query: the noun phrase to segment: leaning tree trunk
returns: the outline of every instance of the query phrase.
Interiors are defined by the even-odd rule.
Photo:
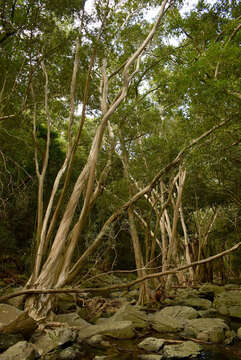
[[[62,217],[51,245],[49,233],[52,233],[52,227],[41,231],[42,236],[37,244],[36,256],[34,270],[26,286],[39,289],[54,288],[59,288],[71,282],[78,273],[86,259],[95,250],[99,243],[107,226],[105,225],[93,243],[81,256],[73,266],[72,264],[73,254],[84,227],[86,218],[96,198],[95,195],[96,166],[104,134],[108,121],[111,116],[126,97],[130,83],[135,75],[139,70],[140,60],[143,53],[150,43],[166,11],[168,4],[168,0],[163,0],[157,21],[141,45],[118,71],[116,71],[108,77],[104,75],[103,82],[103,97],[106,107],[101,120],[94,137],[87,161],[77,180]],[[37,320],[41,320],[50,314],[53,307],[53,298],[49,295],[34,295],[27,298],[25,307],[31,316]],[[119,91],[111,104],[107,106],[108,84],[115,76],[119,76],[119,71],[122,70],[122,83]],[[83,196],[83,205],[78,220],[74,226],[73,221],[78,203],[81,196]],[[68,166],[71,167],[72,151],[70,151],[71,155],[67,154]],[[45,223],[48,228],[48,223],[52,224],[49,210],[47,220]],[[57,194],[57,189],[55,188],[51,202]],[[79,137],[78,133],[74,147],[78,143]],[[80,128],[81,130],[83,125],[81,122]],[[73,123],[72,118],[69,122]]]
[[[136,265],[138,278],[146,277],[147,273],[145,267],[139,238],[136,226],[134,213],[132,205],[128,209],[128,218],[132,243],[134,251]],[[124,177],[128,184],[129,189],[129,193],[131,197],[134,195],[134,188],[135,188],[131,182],[128,167],[128,156],[123,136],[123,135],[120,129],[120,140],[122,148],[122,160]],[[143,281],[145,282],[140,283],[139,290],[139,295],[138,304],[142,304],[150,302],[151,296],[151,292],[147,281]]]

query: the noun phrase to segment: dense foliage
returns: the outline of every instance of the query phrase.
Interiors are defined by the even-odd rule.
[[[112,115],[101,145],[95,173],[95,185],[100,187],[96,201],[91,204],[74,256],[76,258],[93,243],[106,220],[136,193],[149,184],[157,172],[173,160],[181,150],[193,140],[221,122],[226,123],[185,152],[180,164],[187,172],[182,199],[182,206],[189,239],[189,247],[193,261],[215,254],[230,247],[240,240],[241,205],[241,133],[240,112],[241,90],[240,76],[241,4],[237,1],[220,0],[211,5],[206,1],[200,0],[195,8],[185,13],[182,8],[186,1],[172,1],[153,40],[142,58],[139,70],[131,81],[126,98]],[[109,80],[107,104],[111,104],[118,95],[122,82],[121,72],[130,56],[140,45],[150,31],[153,21],[145,14],[159,3],[144,1],[96,1],[92,12],[84,12],[85,0],[61,1],[5,0],[0,5],[0,133],[0,198],[1,202],[0,217],[1,248],[7,253],[18,250],[17,257],[26,264],[25,271],[31,271],[31,257],[36,248],[36,242],[39,182],[36,176],[36,155],[40,169],[44,164],[45,152],[48,145],[48,117],[51,122],[49,156],[43,191],[43,212],[47,208],[55,178],[64,161],[70,142],[75,144],[69,179],[62,178],[54,203],[53,212],[61,195],[61,189],[67,184],[55,228],[56,232],[76,181],[88,158],[92,142],[103,114],[100,101],[104,74]],[[96,263],[103,270],[135,267],[134,255],[130,241],[128,215],[123,211],[115,222],[111,223],[100,246],[89,258],[86,268]],[[161,229],[157,225],[161,203],[156,207],[148,201],[154,193],[149,192],[132,205],[137,214],[136,225],[144,258],[148,259],[148,246],[151,232],[162,243]],[[237,251],[229,261],[216,262],[206,275],[199,273],[199,281],[212,280],[214,276],[223,278],[226,273],[235,276],[240,276],[240,255]],[[71,91],[77,36],[80,42],[78,53],[78,70],[74,92]],[[161,178],[167,192],[179,168],[174,167]],[[183,254],[183,230],[180,220],[177,226],[178,253]],[[86,188],[79,200],[73,223],[79,218],[85,201]],[[173,219],[173,207],[178,193],[174,189],[171,201],[167,207],[169,218]],[[82,133],[76,144],[74,137],[82,126],[81,119],[85,119]],[[154,191],[161,197],[160,183],[155,183]],[[154,255],[158,257],[161,248],[153,247]],[[128,176],[123,176],[124,166],[128,166]],[[69,121],[73,122],[70,138]],[[126,151],[128,162],[123,161]],[[103,170],[109,167],[105,177]],[[76,111],[71,115],[73,104]]]

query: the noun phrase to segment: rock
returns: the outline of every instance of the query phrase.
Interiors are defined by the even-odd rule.
[[[4,281],[0,280],[0,288],[4,288],[6,285],[6,283]]]
[[[241,291],[240,285],[238,285],[234,283],[230,283],[225,285],[224,284],[224,288],[228,290],[230,289],[230,290],[239,288]]]
[[[31,335],[34,330],[37,326],[36,322],[31,318],[28,315],[28,314],[18,309],[13,306],[6,304],[0,304],[0,332],[5,333],[20,333],[24,336],[28,336]]]
[[[34,344],[40,355],[44,355],[48,353],[49,351],[53,350],[66,343],[74,340],[74,337],[72,331],[68,328],[60,327],[53,330],[48,330],[44,333],[35,333],[31,339]]]
[[[159,352],[160,350],[164,345],[164,341],[160,339],[152,337],[149,337],[145,339],[140,343],[138,344],[138,348],[140,348],[150,352]]]
[[[5,304],[1,303],[0,306],[0,329],[4,326],[9,324],[18,318],[23,312],[15,307],[8,304]]]
[[[10,347],[10,348],[0,355],[0,360],[34,360],[37,355],[38,355],[34,346],[26,341],[20,341],[14,345]]]
[[[74,346],[72,346],[65,349],[58,354],[58,359],[61,360],[74,360],[80,356],[81,354],[80,350]]]
[[[212,307],[212,302],[206,299],[202,299],[197,297],[188,297],[190,298],[180,299],[176,299],[176,301],[175,302],[180,305],[184,305],[187,306],[192,307],[198,310],[204,310],[208,309]]]
[[[203,310],[198,311],[200,317],[205,318],[213,318],[217,317],[217,310],[213,308],[209,308],[211,309]]]
[[[139,291],[138,289],[134,289],[130,291],[126,294],[126,298],[129,300],[134,300],[132,299],[138,300],[139,296]]]
[[[57,322],[66,323],[70,326],[76,326],[82,328],[83,328],[90,325],[88,322],[83,319],[76,313],[69,313],[65,314],[60,314],[56,315],[55,320]]]
[[[180,331],[184,329],[187,320],[180,318],[173,318],[175,317],[161,315],[160,312],[150,315],[150,319],[152,328],[157,331],[161,333],[166,332],[175,333]]]
[[[231,316],[232,317],[236,317],[241,319],[241,291],[235,290],[233,291],[227,291],[220,293],[215,296],[214,302],[214,306],[220,314],[225,315]]]
[[[130,321],[120,321],[116,322],[112,321],[109,321],[109,319],[106,319],[103,323],[95,325],[91,325],[87,327],[82,331],[78,333],[78,342],[82,342],[81,341],[91,337],[98,334],[102,334],[107,335],[113,338],[122,339],[130,339],[134,337],[135,335],[132,322]]]
[[[235,331],[231,330],[229,330],[225,332],[225,335],[226,337],[224,341],[224,345],[232,345],[237,337]]]
[[[184,335],[190,337],[194,337],[198,339],[206,342],[219,343],[223,343],[227,334],[225,334],[229,329],[228,325],[224,322],[224,320],[216,318],[217,319],[211,318],[199,318],[201,319],[187,320],[187,322],[184,331]]]
[[[199,314],[198,313],[196,310],[191,307],[185,306],[173,306],[169,307],[166,307],[159,311],[159,314],[166,316],[170,316],[176,318],[193,319],[197,318]]]
[[[105,360],[110,359],[110,357],[108,356],[103,355],[105,356],[96,356],[95,355],[94,360]]]
[[[159,355],[153,354],[146,354],[144,355],[138,355],[138,359],[143,360],[160,360],[164,359],[163,356],[164,355],[157,354]]]
[[[109,343],[111,342],[106,341],[102,335],[95,335],[90,338],[86,340],[86,342],[88,345],[100,348],[107,348],[113,346]]]
[[[175,360],[179,359],[190,358],[194,358],[199,356],[202,350],[202,347],[198,344],[192,341],[187,341],[183,343],[175,345],[168,345],[164,346],[164,355],[165,359],[175,359]]]
[[[7,302],[8,304],[13,306],[17,308],[22,310],[23,306],[23,300],[25,296],[26,295],[21,295],[7,300]],[[24,287],[15,287],[17,288],[12,288],[4,294],[10,294],[19,291],[24,290]]]
[[[182,289],[177,289],[177,298],[182,298],[197,297],[197,298],[199,297],[199,293],[197,289],[189,288],[186,288]]]
[[[95,335],[91,337],[92,338],[87,339],[86,343],[90,345],[95,345],[93,346],[100,344],[103,340],[104,342],[104,337],[101,335]]]
[[[4,351],[18,342],[24,340],[23,336],[20,334],[10,334],[0,333],[0,351]]]
[[[199,289],[199,294],[208,296],[211,295],[213,296],[224,291],[225,290],[224,286],[221,286],[209,283],[205,283],[207,284],[203,284]]]
[[[73,295],[69,294],[64,294],[57,294],[56,297],[56,305],[59,313],[66,313],[66,312],[71,310],[74,311],[77,309],[77,306]]]
[[[148,317],[143,311],[142,312],[138,306],[134,306],[127,304],[126,304],[120,308],[110,319],[109,317],[109,321],[131,321],[133,325],[134,328],[145,328],[149,326],[149,322]]]
[[[241,326],[237,331],[237,336],[241,341]]]

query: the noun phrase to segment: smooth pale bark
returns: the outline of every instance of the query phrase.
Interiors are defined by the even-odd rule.
[[[139,278],[145,277],[147,273],[144,266],[144,262],[138,234],[136,227],[135,218],[133,208],[133,206],[129,206],[127,211],[131,237],[134,251],[136,267],[137,269],[137,274]],[[130,196],[133,196],[134,191],[134,187],[130,179],[128,167],[129,167],[128,160],[128,155],[125,144],[123,136],[120,129],[120,141],[122,148],[122,152],[121,161],[122,159],[124,177],[128,183],[129,191]],[[141,283],[139,290],[139,295],[138,304],[144,304],[145,302],[149,302],[150,298],[150,290],[147,283]]]
[[[172,161],[159,171],[154,177],[151,182],[142,189],[141,189],[129,200],[124,204],[117,210],[107,219],[99,233],[92,244],[88,247],[71,269],[69,273],[68,280],[68,284],[75,279],[81,269],[87,262],[90,255],[93,254],[100,244],[110,225],[128,209],[128,207],[132,205],[146,194],[150,193],[151,191],[161,179],[163,175],[167,174],[170,170],[178,166],[184,154],[191,148],[197,144],[202,140],[221,127],[228,123],[228,120],[224,120],[207,131],[201,135],[197,138],[192,140],[189,145],[185,146]],[[166,214],[166,208],[163,213]],[[170,232],[171,235],[171,229]]]
[[[187,264],[191,264],[191,257],[189,243],[189,239],[187,230],[185,222],[184,217],[182,206],[181,205],[179,209],[181,222],[184,236],[185,256]],[[194,280],[194,272],[192,267],[190,267],[189,270],[189,280],[192,284]]]
[[[168,0],[163,0],[158,18],[150,32],[140,46],[127,61],[122,72],[122,84],[119,92],[104,114],[96,131],[87,161],[77,180],[61,220],[47,258],[40,271],[36,280],[35,276],[31,276],[29,283],[35,287],[60,287],[65,285],[71,279],[74,269],[70,269],[71,261],[81,232],[82,232],[86,218],[89,212],[91,203],[93,199],[94,187],[96,175],[96,166],[103,138],[109,119],[126,97],[129,85],[134,76],[139,70],[141,56],[150,43],[154,35],[167,8]],[[31,316],[38,320],[46,316],[51,311],[52,305],[50,296],[41,295],[40,298],[29,298],[26,303],[26,308]],[[82,194],[83,194],[83,206],[77,223],[71,228],[77,205]],[[109,87],[103,86],[103,94]],[[76,74],[75,66],[72,74]],[[71,115],[73,110],[71,102]],[[108,85],[106,81],[107,77],[103,81]],[[38,264],[42,263],[39,259]],[[86,256],[87,252],[82,255]],[[103,98],[107,97],[104,94]]]

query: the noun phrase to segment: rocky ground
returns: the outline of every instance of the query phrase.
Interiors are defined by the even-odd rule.
[[[128,293],[120,292],[109,293],[107,297],[80,297],[77,302],[71,295],[62,294],[58,296],[57,314],[53,320],[40,329],[34,321],[28,318],[19,305],[19,298],[14,298],[5,303],[0,304],[0,360],[32,360],[36,359],[55,360],[93,359],[97,360],[118,359],[141,359],[145,360],[176,359],[193,359],[203,357],[206,344],[218,344],[229,347],[234,343],[238,343],[241,339],[241,286],[231,284],[224,286],[206,284],[197,289],[176,289],[171,298],[159,304],[154,304],[152,308],[140,307],[134,304],[138,294],[138,290],[133,290]],[[240,351],[235,359],[241,359],[241,342]]]

